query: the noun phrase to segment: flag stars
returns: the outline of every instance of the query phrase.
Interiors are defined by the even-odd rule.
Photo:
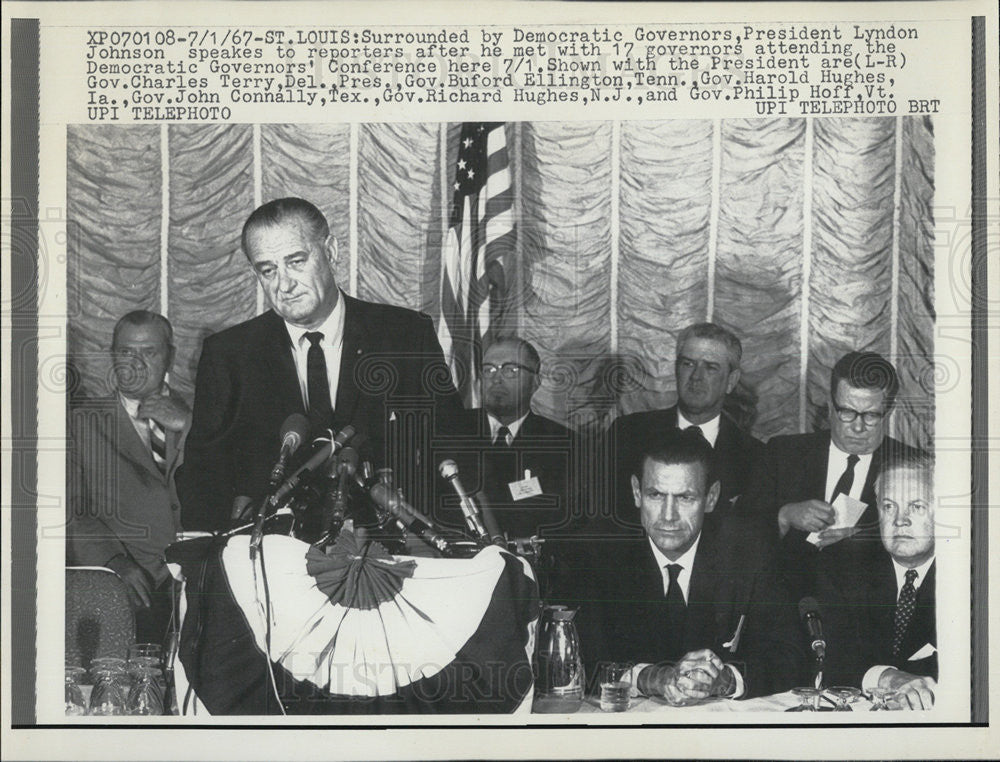
[[[467,174],[468,178],[469,179],[473,179],[475,175],[475,173],[473,170],[469,170]]]
[[[464,159],[460,159],[458,162],[458,168],[461,169],[466,169],[467,165],[466,161]]]
[[[469,148],[472,144],[473,142],[471,138],[467,138],[463,141],[463,145],[465,148]]]

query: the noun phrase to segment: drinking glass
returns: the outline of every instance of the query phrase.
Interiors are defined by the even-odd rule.
[[[117,716],[125,713],[126,697],[126,683],[127,677],[123,669],[105,666],[93,670],[95,682],[90,701],[90,714],[100,716]]]
[[[600,681],[600,710],[607,712],[623,712],[628,710],[631,687],[631,673],[632,665],[628,663],[610,663],[602,666]]]
[[[800,702],[798,706],[787,709],[786,712],[817,711],[824,711],[829,709],[821,707],[819,703],[824,690],[813,687],[800,687],[792,689],[792,693],[799,698]]]
[[[158,668],[141,666],[134,671],[134,683],[128,695],[125,707],[125,713],[131,715],[147,715],[158,716],[163,714],[163,695],[159,682],[161,672]]]
[[[128,647],[128,662],[130,666],[135,665],[139,665],[151,667],[159,667],[162,662],[162,645],[154,643],[135,643]]]
[[[871,711],[889,710],[888,704],[896,694],[892,689],[881,687],[874,687],[869,690],[869,697],[872,702]]]
[[[834,711],[853,711],[850,705],[858,700],[862,694],[859,688],[847,686],[834,686],[826,690],[827,694],[833,697],[837,704]]]
[[[74,716],[85,715],[87,712],[87,708],[79,682],[79,681],[87,671],[81,667],[67,665],[65,668],[65,714],[68,716]]]

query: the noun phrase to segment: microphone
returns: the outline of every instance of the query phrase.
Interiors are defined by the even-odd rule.
[[[325,437],[319,437],[313,441],[313,453],[273,494],[270,500],[271,506],[277,506],[304,481],[310,478],[327,464],[355,434],[355,429],[348,424],[331,440]]]
[[[818,603],[815,598],[808,596],[801,599],[798,605],[799,614],[801,619],[804,623],[812,640],[811,647],[819,661],[825,660],[826,642],[823,635],[822,625]]]
[[[302,413],[293,413],[285,419],[280,429],[281,447],[279,457],[270,474],[268,490],[273,491],[280,486],[284,478],[289,458],[295,453],[308,433],[310,425],[308,420]]]
[[[507,544],[498,528],[496,528],[490,520],[490,527],[488,532],[483,513],[470,495],[466,492],[459,479],[458,468],[454,460],[447,459],[440,462],[439,469],[441,476],[451,483],[460,500],[460,506],[468,528],[480,541],[484,545],[493,543],[503,545]]]
[[[355,429],[348,424],[332,440],[322,436],[312,442],[313,453],[269,498],[265,498],[258,511],[250,541],[250,560],[254,561],[262,540],[264,522],[270,509],[275,509],[306,480],[308,480],[334,456],[355,433]]]
[[[433,547],[446,557],[453,557],[454,553],[448,540],[423,516],[418,511],[403,500],[401,493],[394,493],[380,480],[370,487],[369,493],[373,501],[380,507],[388,512],[408,529],[422,540]]]
[[[345,447],[340,453],[336,465],[336,483],[329,515],[324,523],[328,532],[332,534],[338,532],[344,521],[347,505],[349,480],[355,475],[358,463],[358,453],[353,447]]]

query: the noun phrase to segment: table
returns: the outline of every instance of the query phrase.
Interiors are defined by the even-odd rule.
[[[783,693],[744,700],[723,699],[719,698],[686,707],[672,707],[663,698],[649,697],[632,698],[627,714],[688,712],[783,712],[799,704],[799,698],[789,691]],[[567,703],[543,699],[536,699],[533,705],[532,714],[566,714],[567,712],[577,714],[613,714],[601,712],[598,696],[587,696],[575,711]],[[853,705],[855,711],[867,711],[872,704],[863,698]]]

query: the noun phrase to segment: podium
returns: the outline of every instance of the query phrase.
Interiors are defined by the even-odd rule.
[[[533,683],[531,662],[539,606],[537,585],[528,562],[494,545],[465,560],[391,556],[375,542],[360,542],[346,528],[327,553],[294,538],[276,534],[264,535],[259,554],[251,561],[248,536],[208,537],[177,543],[167,548],[167,561],[179,565],[184,579],[183,609],[178,662],[178,704],[182,714],[205,712],[212,715],[530,713]]]

